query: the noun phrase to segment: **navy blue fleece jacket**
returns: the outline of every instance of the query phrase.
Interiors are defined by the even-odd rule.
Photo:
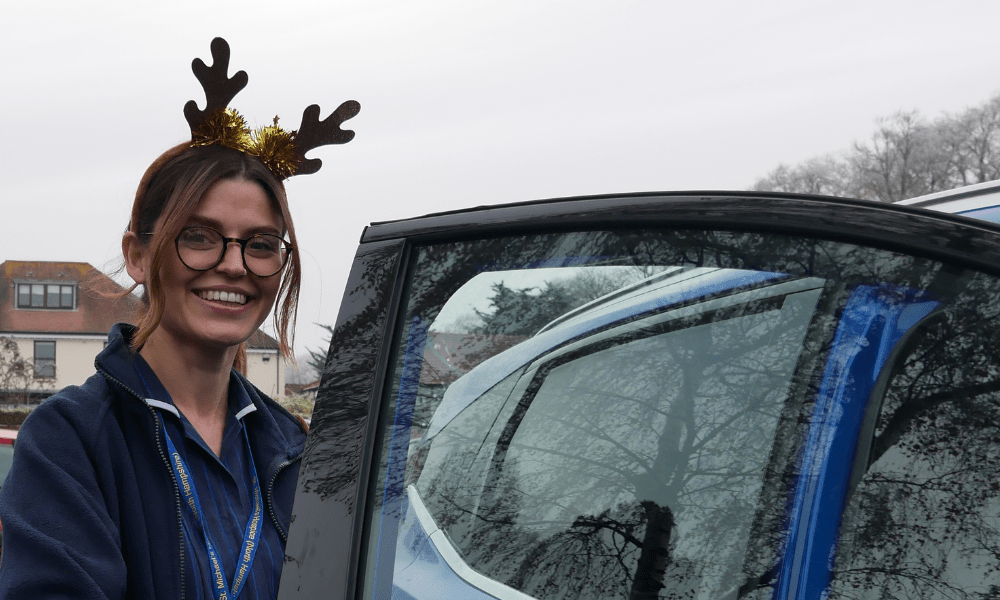
[[[11,600],[46,598],[104,598],[185,599],[185,573],[192,569],[181,531],[181,500],[168,462],[162,426],[153,409],[145,403],[128,346],[132,326],[118,324],[111,331],[107,348],[94,361],[98,371],[81,386],[68,387],[42,403],[28,418],[18,435],[13,465],[0,494],[0,518],[3,524],[4,541],[0,572],[0,598]],[[282,537],[286,537],[305,434],[293,416],[242,378],[257,411],[245,416],[251,447],[259,473],[266,509]]]

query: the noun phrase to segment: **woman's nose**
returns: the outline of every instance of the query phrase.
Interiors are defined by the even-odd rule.
[[[235,276],[241,276],[247,273],[242,253],[242,247],[238,242],[230,241],[226,243],[223,256],[221,261],[215,268],[221,272]]]

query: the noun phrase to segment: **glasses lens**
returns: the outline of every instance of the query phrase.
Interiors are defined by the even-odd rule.
[[[177,248],[179,257],[184,264],[193,270],[205,270],[209,269],[219,262],[224,248],[223,237],[217,232],[208,228],[195,227],[183,230],[177,238]]]
[[[267,234],[259,234],[250,238],[247,242],[244,249],[244,260],[247,267],[253,274],[263,277],[274,275],[283,268],[288,256],[288,247],[285,241],[278,236]]]
[[[182,262],[191,269],[202,271],[215,267],[222,259],[227,246],[226,241],[220,233],[213,229],[205,227],[192,227],[182,231],[177,239],[177,251]],[[279,272],[285,264],[290,252],[289,244],[281,237],[269,234],[257,234],[248,239],[243,246],[243,262],[247,269],[256,276],[269,277]]]

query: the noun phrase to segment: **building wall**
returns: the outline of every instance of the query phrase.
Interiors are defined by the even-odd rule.
[[[260,350],[250,349],[247,354],[247,378],[262,391],[272,398],[276,399],[284,396],[285,381],[284,372],[285,362],[276,349]]]
[[[80,385],[95,372],[94,359],[104,348],[105,338],[74,338],[40,335],[31,337],[13,336],[7,333],[7,337],[15,337],[22,358],[33,361],[34,357],[35,341],[55,341],[55,378],[36,378],[32,389],[57,391],[69,385]]]
[[[95,372],[94,359],[105,347],[106,338],[93,336],[89,338],[50,336],[44,334],[29,336],[22,334],[1,334],[16,340],[21,358],[34,361],[34,341],[55,341],[56,371],[56,378],[37,378],[31,389],[54,393],[69,385],[80,385]],[[282,397],[285,383],[284,372],[284,360],[276,350],[251,350],[247,354],[248,362],[247,377],[253,384],[273,398]]]

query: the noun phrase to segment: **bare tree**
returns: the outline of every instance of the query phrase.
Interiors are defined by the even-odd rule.
[[[957,130],[955,154],[960,157],[960,179],[957,185],[965,185],[997,179],[1000,175],[1000,94],[997,94],[981,106],[970,108],[953,120],[954,124],[953,129]]]
[[[936,158],[928,143],[928,127],[917,111],[900,111],[891,116],[877,119],[877,128],[868,143],[855,143],[850,159],[861,180],[860,197],[870,199],[891,202],[936,191],[933,184],[932,165]]]
[[[945,114],[930,122],[916,110],[902,111],[876,119],[876,128],[868,140],[857,142],[846,152],[828,154],[810,159],[798,165],[781,165],[754,183],[750,189],[758,191],[771,191],[853,197],[890,202],[1000,178],[1000,93],[980,105],[971,107],[957,114]]]
[[[797,166],[780,165],[768,175],[757,180],[751,189],[758,191],[771,191],[838,196],[857,196],[857,182],[843,157],[831,153],[823,156],[811,158],[801,165]]]
[[[0,404],[9,405],[28,405],[36,396],[33,390],[48,388],[52,385],[43,379],[36,379],[34,361],[22,357],[16,340],[8,337],[0,336]]]

